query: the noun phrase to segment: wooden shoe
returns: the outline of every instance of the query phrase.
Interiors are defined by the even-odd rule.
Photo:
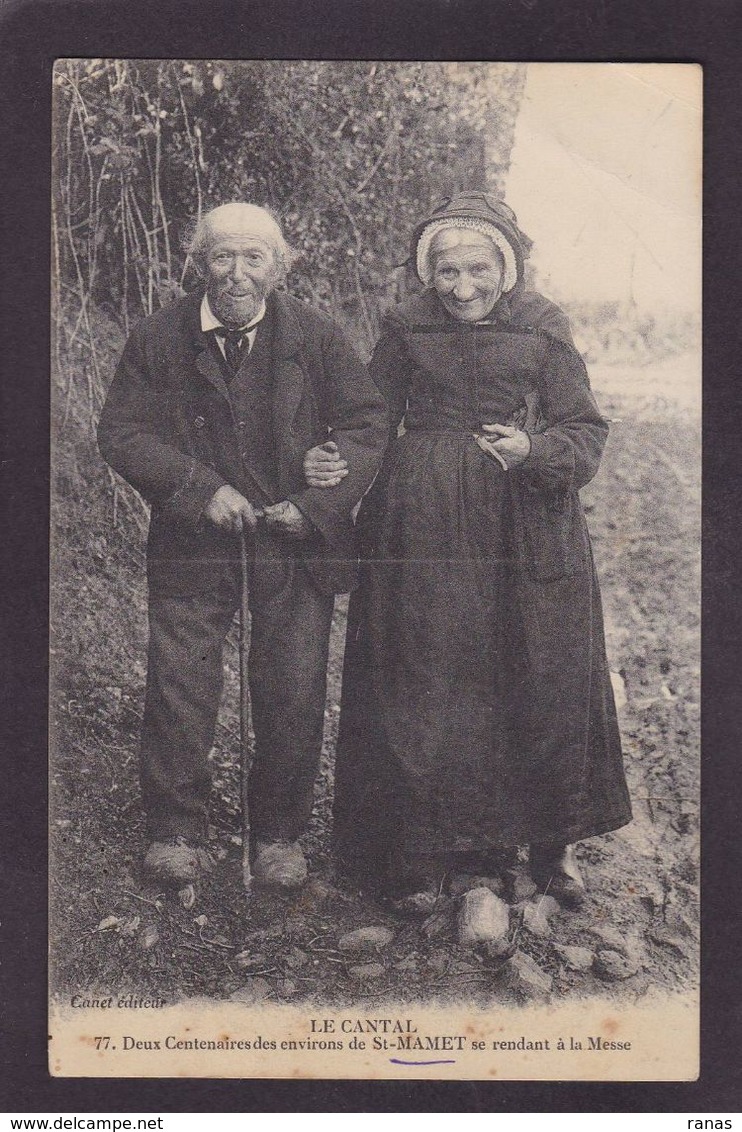
[[[574,845],[565,846],[533,846],[531,865],[532,875],[542,891],[546,891],[566,907],[575,910],[581,907],[586,897],[586,887],[577,860]]]
[[[143,867],[153,878],[163,883],[175,885],[184,885],[195,882],[204,873],[209,871],[214,866],[207,851],[201,847],[192,845],[182,835],[167,841],[156,841],[151,843],[144,858]]]
[[[301,848],[298,842],[278,841],[269,842],[257,841],[256,854],[253,870],[254,881],[262,886],[288,890],[300,887],[307,878],[307,863]]]

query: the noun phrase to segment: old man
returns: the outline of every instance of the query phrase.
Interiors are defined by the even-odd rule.
[[[329,637],[335,594],[353,588],[356,574],[352,511],[376,474],[387,435],[384,404],[356,353],[332,319],[276,288],[284,281],[292,256],[277,222],[267,209],[233,202],[210,211],[198,224],[189,250],[204,287],[141,321],[127,341],[101,416],[98,437],[102,456],[152,505],[147,557],[149,592],[148,674],[141,742],[141,784],[149,838],[144,867],[160,881],[189,884],[209,865],[203,839],[210,782],[208,763],[222,687],[222,647],[239,602],[239,532],[249,532],[249,587],[252,627],[249,667],[256,749],[250,782],[254,879],[268,886],[293,889],[305,880],[307,867],[299,841],[309,821],[322,741]],[[307,487],[301,464],[306,450],[331,440],[350,469],[335,492]]]

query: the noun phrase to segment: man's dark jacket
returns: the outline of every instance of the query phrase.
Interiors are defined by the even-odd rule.
[[[283,292],[269,295],[265,322],[257,333],[272,331],[271,411],[254,414],[271,422],[274,457],[271,468],[246,467],[241,457],[239,421],[235,421],[220,355],[199,324],[202,294],[192,294],[141,321],[128,339],[101,415],[98,433],[101,455],[152,505],[148,549],[148,576],[151,590],[174,596],[213,592],[235,552],[236,537],[219,531],[203,517],[203,510],[220,486],[229,483],[253,502],[294,501],[318,531],[308,542],[293,544],[323,592],[345,592],[355,587],[357,572],[352,511],[376,475],[387,437],[387,418],[382,397],[342,332],[330,318]],[[350,469],[342,484],[332,489],[308,489],[304,477],[302,460],[307,450],[332,436]]]

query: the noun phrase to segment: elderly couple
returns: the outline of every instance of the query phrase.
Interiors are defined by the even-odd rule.
[[[190,253],[204,284],[201,290],[142,320],[126,344],[101,417],[98,440],[104,458],[152,504],[148,549],[149,613],[148,677],[141,743],[141,785],[150,841],[144,867],[162,883],[186,884],[209,866],[203,838],[210,785],[208,763],[222,687],[222,648],[239,601],[239,531],[248,530],[252,630],[249,669],[256,744],[250,783],[255,879],[284,891],[302,885],[308,871],[301,843],[310,816],[322,742],[329,637],[335,593],[354,591],[350,601],[335,779],[334,844],[339,866],[353,881],[412,915],[430,911],[446,876],[461,865],[492,875],[519,846],[529,845],[534,880],[572,907],[583,902],[585,889],[573,845],[627,823],[630,813],[589,539],[577,492],[598,469],[607,432],[563,312],[524,285],[524,256],[529,245],[507,205],[480,191],[449,198],[413,234],[413,260],[424,290],[389,314],[368,369],[333,320],[276,288],[286,277],[292,256],[274,216],[253,204],[227,203],[202,217]]]

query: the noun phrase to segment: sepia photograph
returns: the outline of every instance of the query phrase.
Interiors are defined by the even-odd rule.
[[[53,1076],[652,1081],[695,1081],[699,1065],[702,68],[694,64],[60,58],[52,71],[52,157],[49,1069]]]

